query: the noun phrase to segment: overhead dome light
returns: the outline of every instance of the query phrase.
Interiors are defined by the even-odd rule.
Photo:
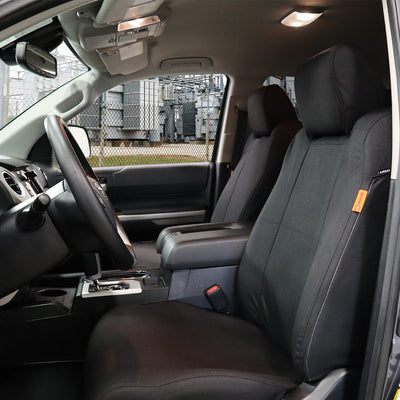
[[[291,13],[281,20],[281,24],[282,24],[289,27],[303,27],[310,24],[320,17],[321,16],[323,12],[322,11],[318,12],[308,12],[292,11]]]
[[[145,17],[122,22],[121,21],[118,25],[118,31],[122,31],[141,28],[147,26],[159,23],[162,21],[158,15],[154,15],[154,16]]]

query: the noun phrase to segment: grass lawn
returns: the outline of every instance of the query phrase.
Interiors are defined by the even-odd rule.
[[[122,156],[107,156],[103,158],[103,166],[115,166],[134,165],[153,164],[176,163],[199,162],[204,160],[200,158],[196,157],[189,156],[183,155],[126,155]],[[93,156],[87,159],[91,167],[95,167],[99,166],[99,156]]]

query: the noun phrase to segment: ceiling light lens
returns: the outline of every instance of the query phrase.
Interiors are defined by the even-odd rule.
[[[302,12],[294,11],[291,13],[283,19],[281,21],[282,24],[289,27],[302,27],[310,24],[320,17],[322,14],[322,12],[316,13],[318,12]]]
[[[141,18],[136,19],[122,22],[118,24],[118,31],[122,31],[140,28],[146,26],[155,24],[161,22],[159,16],[155,15],[153,16],[152,16]]]

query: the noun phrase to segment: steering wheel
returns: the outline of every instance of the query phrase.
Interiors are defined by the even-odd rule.
[[[51,115],[46,118],[44,122],[46,132],[66,182],[73,196],[78,207],[87,221],[87,222],[101,243],[104,249],[111,257],[116,264],[118,268],[127,269],[133,267],[136,258],[131,243],[120,222],[110,201],[89,164],[65,123],[58,115]]]

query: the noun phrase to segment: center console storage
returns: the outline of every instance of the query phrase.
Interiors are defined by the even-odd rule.
[[[157,250],[161,255],[161,266],[163,270],[171,271],[171,281],[168,298],[170,300],[177,300],[187,302],[203,308],[211,308],[204,292],[213,285],[217,285],[221,287],[228,302],[230,311],[234,312],[234,286],[237,268],[239,264],[251,231],[253,224],[236,222],[234,223],[211,223],[177,226],[164,229],[160,234],[157,241]]]
[[[236,222],[234,223],[212,223],[180,226],[167,228],[162,231],[157,240],[157,252],[161,254],[161,263],[162,267],[169,270],[192,269],[238,265],[241,258],[253,225],[252,223],[244,223]]]
[[[0,352],[0,365],[18,365],[22,363],[59,362],[84,359],[87,343],[94,327],[101,316],[110,309],[118,305],[142,304],[170,300],[179,300],[205,308],[211,308],[203,292],[213,285],[219,285],[226,296],[230,312],[234,312],[234,287],[236,271],[252,227],[252,224],[236,223],[214,224],[210,223],[167,228],[161,233],[157,243],[158,249],[162,254],[162,266],[140,270],[118,271],[104,271],[98,281],[85,278],[84,273],[54,274],[41,277],[30,285],[20,289],[14,297],[0,308],[0,327],[2,327],[2,340],[6,343],[12,340],[18,343],[17,355],[14,348],[5,346]]]

